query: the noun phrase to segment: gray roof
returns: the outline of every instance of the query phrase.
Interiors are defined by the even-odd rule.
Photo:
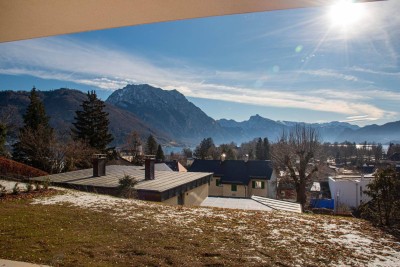
[[[106,175],[99,177],[93,177],[93,169],[87,169],[51,175],[33,178],[35,180],[43,180],[48,177],[52,183],[67,184],[71,185],[86,186],[116,188],[119,184],[119,179],[123,178],[125,174],[135,178],[139,181],[135,188],[139,190],[148,190],[160,192],[175,188],[181,185],[186,184],[211,175],[211,173],[190,173],[167,171],[155,171],[155,180],[144,180],[145,172],[144,168],[140,166],[132,166],[112,165],[106,167]]]
[[[272,162],[268,160],[251,160],[247,161],[239,160],[227,160],[223,161],[217,160],[207,160],[195,159],[188,171],[191,172],[212,172],[216,176],[221,177],[221,183],[232,184],[243,184],[248,185],[251,179],[259,179],[270,180],[273,173]]]
[[[163,163],[156,163],[154,164],[155,170],[156,171],[173,171],[167,164]]]

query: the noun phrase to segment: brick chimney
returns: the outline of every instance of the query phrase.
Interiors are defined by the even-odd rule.
[[[155,178],[155,159],[151,158],[147,158],[149,159],[145,159],[145,180],[154,180]]]
[[[105,154],[94,154],[92,158],[93,168],[93,177],[98,177],[107,175],[106,174],[106,161],[107,159]]]

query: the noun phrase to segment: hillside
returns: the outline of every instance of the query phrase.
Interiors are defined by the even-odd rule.
[[[26,261],[57,266],[142,266],[313,266],[396,266],[400,260],[400,247],[398,240],[365,222],[357,219],[319,215],[296,214],[281,212],[271,212],[232,210],[200,207],[189,208],[116,198],[102,195],[66,190],[60,195],[30,200],[10,201],[3,201],[0,206],[0,225],[2,241],[0,245],[0,258]]]
[[[205,114],[202,110],[186,99],[184,95],[175,90],[168,91],[145,84],[141,85],[128,85],[122,89],[117,90],[109,96],[106,102],[120,108],[130,112],[152,127],[173,137],[177,140],[187,143],[197,144],[205,137],[213,137],[215,141],[220,142],[230,139],[230,133],[226,131],[214,120]]]
[[[60,133],[68,132],[74,121],[75,111],[79,109],[82,102],[87,99],[86,94],[78,90],[68,89],[59,89],[50,91],[38,91],[39,96],[43,102],[48,116],[50,116],[50,124]],[[117,145],[125,143],[125,136],[132,131],[135,130],[140,133],[143,137],[147,137],[150,133],[158,137],[162,142],[167,142],[171,139],[167,135],[149,126],[132,114],[124,111],[110,104],[106,104],[105,111],[109,113],[110,127],[110,132],[113,134],[115,139],[114,144]],[[23,123],[22,117],[29,103],[29,96],[30,92],[24,91],[0,91],[0,107],[4,109],[16,110],[12,121],[16,124],[15,132]],[[14,132],[13,137],[17,136]]]

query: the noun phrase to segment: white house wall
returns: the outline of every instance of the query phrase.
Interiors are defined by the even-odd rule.
[[[369,202],[370,197],[366,195],[363,191],[367,189],[367,185],[370,183],[371,179],[349,180],[344,180],[329,178],[329,185],[331,193],[332,198],[335,199],[335,209],[340,205],[345,205],[350,208],[355,208],[359,207],[361,203]]]

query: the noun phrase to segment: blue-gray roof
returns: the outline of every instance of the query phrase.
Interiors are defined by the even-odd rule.
[[[234,184],[248,184],[251,179],[270,180],[273,172],[272,162],[263,160],[250,160],[246,162],[242,160],[227,160],[223,161],[217,160],[207,160],[195,159],[188,171],[191,172],[212,172],[216,176],[221,177],[221,183]]]

